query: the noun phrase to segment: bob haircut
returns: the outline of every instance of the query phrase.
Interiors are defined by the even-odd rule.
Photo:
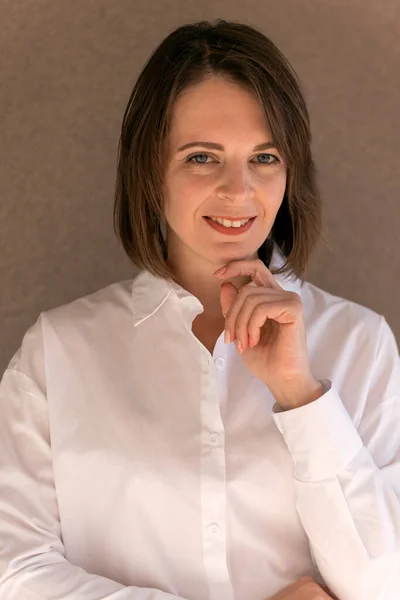
[[[287,164],[287,181],[283,200],[268,236],[258,251],[258,257],[269,267],[274,242],[279,246],[285,258],[284,265],[273,273],[289,272],[293,276],[304,278],[310,256],[321,234],[321,201],[315,179],[315,168],[311,152],[311,137],[309,115],[296,73],[288,61],[272,41],[260,31],[246,24],[219,19],[214,23],[201,21],[181,26],[172,31],[152,53],[136,81],[124,114],[118,149],[118,158],[114,205],[114,230],[130,260],[137,266],[165,279],[172,279],[173,275],[166,261],[167,247],[162,227],[164,217],[163,202],[163,172],[164,142],[169,130],[171,112],[175,102],[182,91],[211,77],[222,77],[241,86],[257,96],[263,109],[275,144]]]

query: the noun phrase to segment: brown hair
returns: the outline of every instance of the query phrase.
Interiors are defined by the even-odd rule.
[[[303,279],[310,255],[321,234],[321,202],[315,179],[315,169],[310,147],[311,139],[309,116],[297,76],[289,62],[268,37],[250,25],[219,19],[213,24],[205,20],[181,26],[171,32],[152,53],[137,79],[124,114],[118,150],[118,160],[114,210],[114,229],[128,256],[135,265],[163,278],[172,278],[172,273],[166,261],[167,250],[161,229],[163,217],[163,166],[164,140],[168,133],[172,108],[179,94],[185,89],[211,76],[221,76],[242,86],[256,95],[264,109],[274,142],[287,164],[287,184],[283,200],[269,235],[258,251],[258,255],[268,266],[274,240],[286,258],[285,265],[274,273],[289,271]]]

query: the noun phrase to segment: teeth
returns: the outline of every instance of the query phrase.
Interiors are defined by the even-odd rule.
[[[210,217],[210,219],[224,226],[225,227],[235,227],[237,228],[242,226],[247,223],[250,219],[247,219],[239,221],[232,221],[225,219],[216,218]]]

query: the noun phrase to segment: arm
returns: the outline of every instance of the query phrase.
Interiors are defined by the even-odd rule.
[[[330,589],[342,600],[398,600],[400,596],[400,367],[396,341],[386,321],[382,317],[379,343],[375,360],[366,376],[370,377],[366,404],[357,430],[345,409],[337,392],[333,387],[317,400],[299,408],[285,412],[277,412],[273,417],[285,440],[293,458],[297,509],[304,528],[310,540],[311,549],[320,572]]]
[[[65,559],[53,474],[47,402],[40,375],[42,369],[30,368],[30,377],[18,369],[37,363],[39,353],[25,352],[16,355],[5,372],[0,384],[0,600],[178,600],[177,596],[151,588],[127,587],[122,584],[99,575],[89,573]]]

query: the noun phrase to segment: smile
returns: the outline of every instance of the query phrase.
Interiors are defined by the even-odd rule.
[[[241,219],[230,219],[215,217],[204,217],[205,221],[207,222],[210,227],[219,232],[229,235],[235,235],[244,233],[249,230],[256,218],[256,217],[245,218]]]
[[[222,225],[226,227],[239,227],[244,225],[251,219],[249,218],[238,219],[232,220],[234,219],[228,219],[220,217],[207,217],[209,218],[213,221],[221,224]]]

